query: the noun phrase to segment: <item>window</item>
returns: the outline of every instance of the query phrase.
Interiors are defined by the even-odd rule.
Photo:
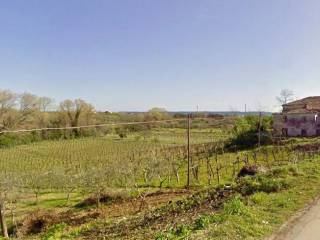
[[[282,131],[282,136],[287,137],[288,135],[288,128],[283,128]]]
[[[316,135],[319,136],[320,136],[320,129],[316,129]]]
[[[315,123],[317,127],[320,127],[320,122],[318,114],[316,114],[315,117]]]
[[[307,130],[303,129],[301,131],[301,136],[307,136]]]
[[[305,115],[302,119],[302,120],[305,124],[307,121],[307,117]]]

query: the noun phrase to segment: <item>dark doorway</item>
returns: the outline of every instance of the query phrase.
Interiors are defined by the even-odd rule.
[[[283,128],[282,131],[282,136],[287,137],[288,135],[288,128]]]
[[[301,132],[301,136],[305,137],[306,135],[307,137],[307,131],[304,129],[302,129]]]

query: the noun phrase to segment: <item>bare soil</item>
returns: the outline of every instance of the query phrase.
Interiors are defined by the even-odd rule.
[[[167,191],[159,191],[148,194],[142,199],[138,198],[127,199],[117,198],[110,201],[105,201],[104,205],[102,200],[102,206],[98,209],[94,207],[90,209],[81,211],[76,211],[73,209],[64,212],[54,211],[43,211],[39,210],[34,212],[25,218],[23,222],[19,224],[18,230],[18,234],[20,237],[34,234],[38,234],[46,230],[51,226],[63,222],[71,226],[78,226],[85,223],[99,218],[108,219],[131,216],[136,214],[145,212],[174,200],[190,195],[193,191],[185,190],[171,190]],[[90,204],[94,203],[91,198],[86,200],[83,202]]]

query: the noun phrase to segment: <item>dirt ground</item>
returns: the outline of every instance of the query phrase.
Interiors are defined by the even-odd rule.
[[[193,193],[188,190],[165,190],[151,193],[147,195],[142,199],[138,198],[119,200],[107,204],[103,204],[99,210],[94,207],[83,211],[74,211],[70,210],[66,211],[36,211],[28,216],[19,228],[18,232],[20,236],[23,236],[31,234],[36,234],[42,232],[52,225],[63,222],[68,224],[71,226],[78,226],[91,220],[100,218],[105,219],[110,219],[114,218],[127,217],[147,211],[173,200],[177,200]]]
[[[132,215],[138,212],[142,211],[149,210],[162,204],[164,204],[170,201],[187,196],[191,194],[191,192],[186,190],[174,190],[172,191],[167,191],[155,192],[146,196],[144,200],[138,199],[134,199],[130,201],[125,201],[111,204],[106,206],[102,209],[102,213],[104,217],[112,218],[117,217]]]

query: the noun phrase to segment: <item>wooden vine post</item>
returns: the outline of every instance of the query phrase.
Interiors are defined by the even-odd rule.
[[[217,181],[219,185],[220,183],[220,171],[218,159],[218,155],[217,148],[215,150],[215,157],[216,169]]]
[[[9,238],[7,227],[5,219],[5,208],[4,201],[2,200],[0,200],[0,223],[2,231],[2,236],[5,238]]]
[[[258,147],[260,150],[261,144],[261,132],[262,118],[262,114],[263,113],[259,112],[259,121],[258,125],[259,123],[258,128]]]
[[[191,116],[192,115],[188,114],[187,123],[187,162],[188,160],[187,165],[187,188],[191,187],[190,186],[190,164],[191,166],[190,162],[191,160],[190,153],[190,130],[191,120]]]
[[[207,175],[208,185],[211,185],[211,178],[210,163],[210,155],[209,153],[206,160],[207,166]]]

